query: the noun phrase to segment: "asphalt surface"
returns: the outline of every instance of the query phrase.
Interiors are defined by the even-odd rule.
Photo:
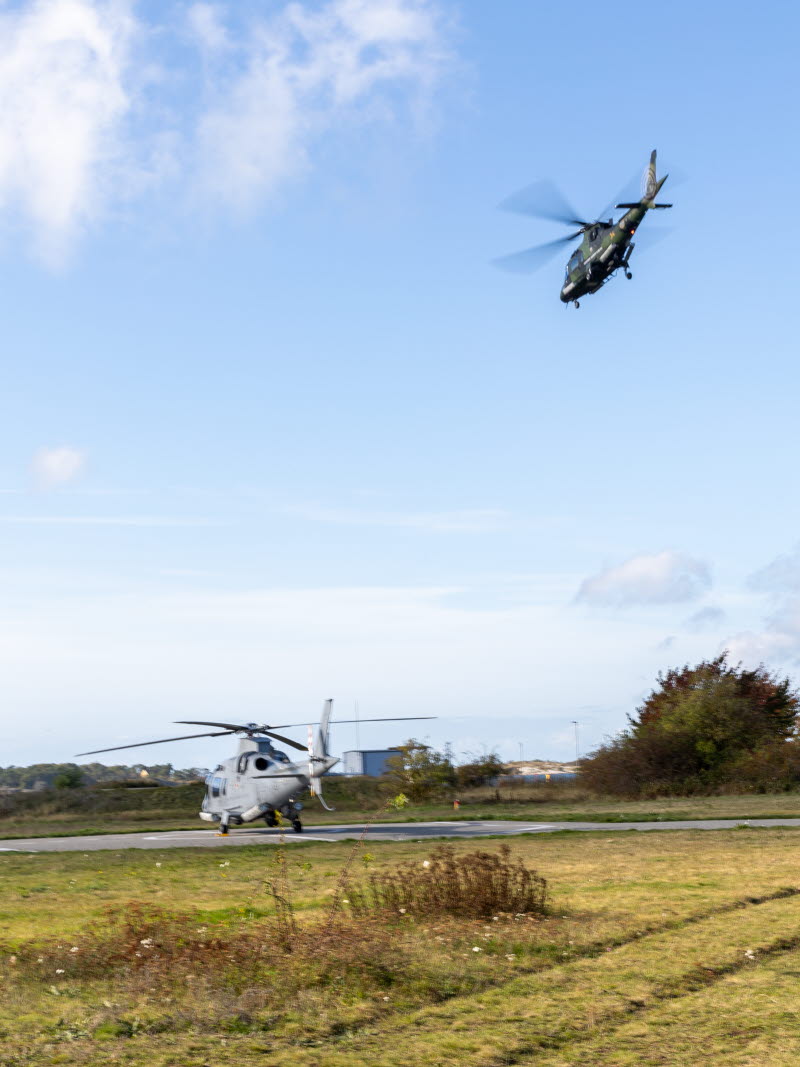
[[[326,841],[360,838],[364,826],[352,825],[309,827],[303,834],[283,833],[278,829],[234,829],[225,837],[210,829],[67,837],[0,840],[0,852],[31,852],[119,850],[124,849],[157,849],[183,847],[232,847],[241,845],[276,844],[283,840],[287,842]],[[371,840],[408,841],[432,838],[470,839],[486,836],[509,836],[563,831],[594,832],[690,830],[729,830],[740,826],[800,828],[800,819],[714,820],[610,823],[572,822],[466,821],[374,824],[366,833]]]

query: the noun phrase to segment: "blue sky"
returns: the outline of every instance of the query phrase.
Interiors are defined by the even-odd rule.
[[[0,266],[4,311],[0,486],[0,675],[3,679],[0,764],[67,759],[77,750],[168,734],[173,718],[304,721],[333,695],[339,715],[439,715],[435,723],[364,728],[361,742],[375,748],[414,733],[463,751],[496,746],[502,756],[571,757],[575,718],[586,750],[621,727],[660,669],[730,648],[734,657],[795,673],[800,652],[796,394],[797,384],[790,197],[797,168],[795,46],[800,20],[794,5],[673,5],[668,11],[631,4],[556,6],[427,0],[170,3],[44,0],[0,5]],[[557,300],[566,253],[533,277],[508,276],[490,260],[560,234],[556,226],[498,212],[496,205],[516,188],[550,175],[585,215],[599,211],[645,165],[651,148],[688,178],[663,192],[675,203],[666,239],[634,253],[632,282],[619,278],[575,311]],[[205,742],[130,753],[183,765],[212,763],[220,750]],[[352,730],[340,727],[334,747],[353,747]]]

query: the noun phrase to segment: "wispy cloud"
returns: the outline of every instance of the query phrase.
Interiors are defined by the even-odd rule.
[[[757,592],[783,594],[800,592],[800,544],[792,551],[777,557],[764,567],[750,575],[747,582],[749,588]]]
[[[27,525],[121,526],[146,527],[190,527],[219,525],[217,521],[201,518],[189,518],[141,515],[135,516],[99,516],[31,515],[0,515],[0,524]]]
[[[621,608],[639,605],[653,605],[685,602],[697,599],[711,587],[711,578],[708,566],[704,562],[674,551],[664,551],[656,554],[634,556],[618,566],[609,568],[584,580],[576,596],[577,601],[593,605]]]
[[[212,69],[208,90],[215,101],[199,122],[199,146],[206,189],[238,208],[246,208],[272,192],[278,184],[309,166],[311,143],[320,133],[354,119],[391,119],[401,105],[396,92],[399,87],[416,100],[429,91],[441,73],[446,58],[439,7],[430,0],[331,0],[318,8],[292,2],[268,20],[253,23],[237,35],[226,27],[217,10],[204,3],[191,10],[192,23],[203,47],[217,52],[219,65]]]
[[[495,531],[510,526],[513,517],[507,512],[500,509],[468,509],[437,512],[402,512],[320,507],[311,505],[284,508],[285,513],[314,522],[351,526],[369,526],[403,528],[438,533]]]
[[[695,631],[707,631],[719,626],[726,619],[726,612],[720,607],[710,605],[699,610],[687,619],[685,624],[687,629]]]
[[[52,487],[65,484],[75,479],[83,470],[86,464],[87,454],[85,450],[69,446],[60,446],[51,448],[41,448],[35,454],[32,463],[32,467],[34,474],[43,486]]]

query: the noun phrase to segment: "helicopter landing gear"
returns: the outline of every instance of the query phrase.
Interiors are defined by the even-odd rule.
[[[270,811],[265,816],[265,822],[267,827],[272,828],[276,827],[278,825],[278,821],[275,811]]]
[[[626,269],[625,273],[627,280],[631,280],[633,276],[631,271]]]
[[[229,821],[227,816],[224,816],[220,819],[218,835],[221,836],[227,835],[229,831]]]
[[[299,818],[297,818],[292,820],[292,825],[294,832],[299,833],[303,833],[303,827],[302,823]]]
[[[578,300],[575,300],[574,302],[574,306],[576,310],[580,308],[580,305]]]

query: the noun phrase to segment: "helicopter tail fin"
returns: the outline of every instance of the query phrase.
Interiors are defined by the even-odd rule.
[[[666,209],[671,208],[673,204],[660,204],[653,202],[667,179],[668,175],[658,178],[656,168],[656,150],[654,149],[651,154],[649,163],[642,175],[641,188],[642,196],[640,202],[622,202],[615,204],[616,208],[628,210],[637,208],[646,210],[653,209]]]
[[[656,170],[656,161],[657,153],[655,149],[651,153],[650,161],[643,176],[643,200],[650,202],[646,205],[650,208],[662,209],[671,208],[673,204],[658,204],[654,203],[655,199],[668,177],[668,174],[659,179]]]
[[[328,752],[329,727],[333,701],[329,699],[325,703],[320,720],[312,736],[309,740],[309,767],[310,787],[312,794],[316,796],[326,810],[332,810],[324,800],[322,792],[322,776],[333,766],[339,762],[338,758],[331,757]]]
[[[315,759],[324,759],[328,757],[328,743],[330,716],[331,716],[333,699],[325,700],[324,708],[314,735],[312,747],[312,754]]]

